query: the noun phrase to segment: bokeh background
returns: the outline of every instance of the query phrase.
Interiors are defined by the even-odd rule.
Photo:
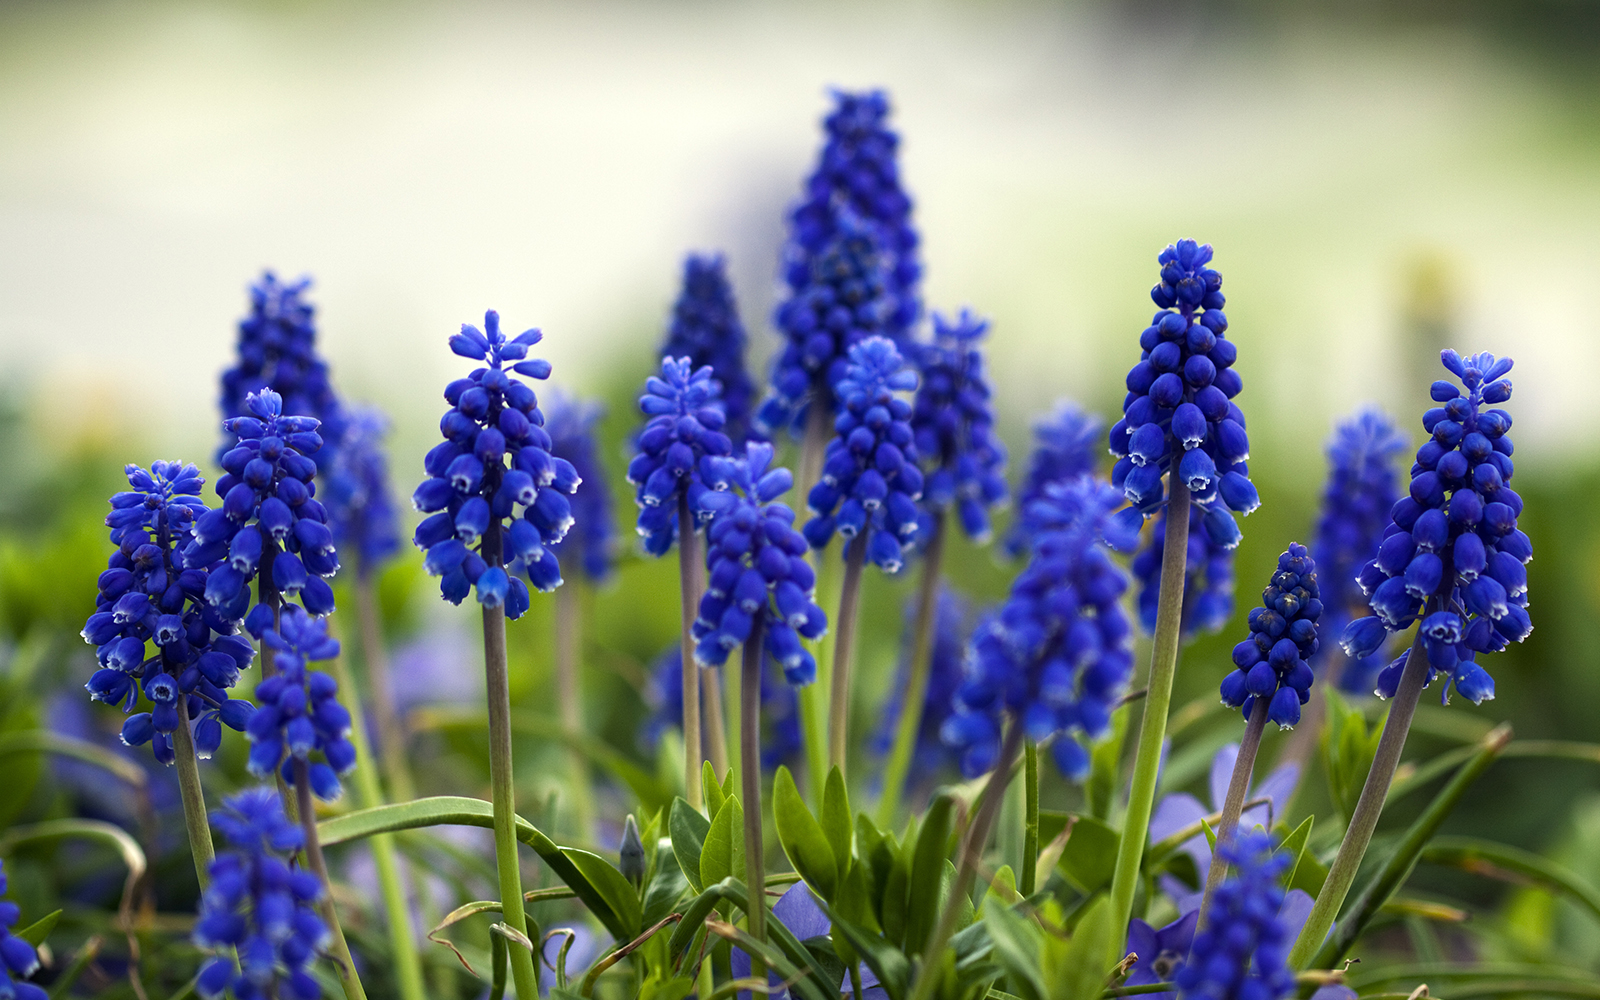
[[[396,496],[409,495],[442,408],[440,389],[460,369],[444,338],[492,306],[514,327],[542,326],[557,385],[610,406],[602,430],[624,521],[633,510],[620,477],[634,389],[653,362],[686,250],[726,251],[760,375],[776,341],[770,325],[785,210],[813,163],[829,86],[889,88],[934,310],[972,307],[993,319],[991,370],[1015,472],[1025,463],[1030,422],[1061,396],[1113,415],[1147,315],[1156,251],[1182,235],[1213,243],[1225,283],[1264,508],[1243,524],[1238,622],[1186,651],[1179,700],[1211,689],[1275,554],[1312,531],[1331,423],[1369,401],[1388,407],[1415,438],[1440,346],[1515,356],[1517,477],[1535,550],[1531,640],[1492,661],[1499,700],[1449,709],[1466,729],[1508,718],[1521,736],[1593,740],[1600,731],[1600,440],[1592,420],[1600,237],[1600,17],[1584,4],[1328,4],[1311,14],[1261,0],[1206,3],[0,3],[0,674],[7,684],[3,726],[54,725],[105,736],[120,721],[81,697],[91,651],[76,638],[106,554],[102,513],[124,462],[211,457],[219,437],[217,373],[230,361],[248,283],[264,269],[315,276],[321,346],[340,392],[388,412]],[[587,721],[611,744],[647,763],[648,665],[674,631],[675,569],[628,555],[612,586],[587,595]],[[1600,881],[1600,774],[1591,764],[1499,763],[1450,825],[1542,852]],[[383,580],[391,636],[416,699],[470,700],[479,681],[470,610],[442,605],[409,548]],[[1532,953],[1600,961],[1593,921],[1535,891],[1421,873],[1421,884],[1472,897]],[[858,716],[868,729],[891,675],[907,582],[871,581]],[[42,764],[20,768],[31,791],[1,818],[113,808]],[[548,688],[550,602],[514,629],[517,698],[535,704]],[[109,891],[47,859],[17,867],[13,890],[37,902]],[[984,549],[956,552],[957,575],[977,600],[998,598],[1013,571]],[[438,785],[479,781],[472,740],[440,744],[428,765]],[[560,790],[557,757],[550,767],[522,770],[535,798]],[[1199,728],[1211,747],[1234,733],[1221,713]],[[1419,757],[1449,741],[1419,734]]]

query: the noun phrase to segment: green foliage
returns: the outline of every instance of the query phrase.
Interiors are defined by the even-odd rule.
[[[1335,806],[1346,817],[1352,814],[1371,766],[1382,731],[1382,719],[1378,721],[1369,729],[1361,709],[1352,706],[1336,692],[1324,686],[1322,694],[1326,701],[1326,724],[1319,738],[1327,782]]]
[[[788,769],[780,766],[775,777],[773,802],[774,820],[780,844],[795,869],[819,897],[828,902],[833,901],[838,886],[840,865],[826,831],[803,801]]]

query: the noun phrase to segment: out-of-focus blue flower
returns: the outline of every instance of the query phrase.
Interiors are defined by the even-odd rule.
[[[329,674],[309,669],[309,663],[338,657],[341,644],[328,636],[326,622],[290,605],[283,610],[278,628],[267,628],[262,641],[275,650],[276,674],[257,685],[256,695],[261,704],[245,730],[252,744],[248,767],[256,777],[269,778],[277,771],[288,785],[295,785],[294,761],[306,761],[311,790],[322,800],[336,800],[343,793],[338,776],[350,772],[356,765],[356,749],[349,739],[351,715],[337,700],[337,683]],[[311,759],[317,753],[322,760]]]
[[[41,987],[22,981],[39,969],[40,964],[35,948],[27,941],[13,934],[11,929],[20,919],[20,910],[16,903],[0,898],[0,995],[10,1000],[46,1000],[47,994]],[[0,862],[0,897],[7,893],[7,879],[2,862]]]
[[[797,882],[772,905],[771,916],[801,941],[828,935],[831,930],[831,923],[804,882]],[[860,967],[861,987],[859,1000],[889,1000],[888,992],[870,967],[864,964]],[[743,950],[736,947],[731,950],[731,970],[733,978],[744,979],[750,976],[750,959]],[[795,994],[774,971],[766,973],[770,991],[764,995],[774,1000],[787,1000]],[[844,974],[837,991],[842,995],[850,993],[852,988],[849,976]],[[751,991],[740,991],[737,995],[738,1000],[753,1000]]]
[[[798,695],[786,681],[781,665],[768,654],[762,675],[761,690],[762,724],[761,728],[763,769],[773,772],[779,764],[794,764],[803,750],[803,738],[798,711]],[[683,703],[681,647],[676,643],[656,660],[652,669],[648,697],[653,710],[645,731],[645,743],[653,749],[662,733],[670,729],[681,729]],[[709,731],[703,730],[703,741],[714,738]],[[702,683],[702,707],[708,691]]]
[[[722,665],[732,649],[744,643],[757,620],[763,622],[765,650],[782,665],[787,682],[796,686],[815,680],[815,661],[799,640],[818,640],[827,630],[827,617],[814,601],[815,574],[805,558],[808,548],[805,537],[793,529],[794,511],[775,500],[790,489],[793,475],[783,467],[768,470],[774,453],[771,444],[748,442],[742,459],[711,457],[706,464],[708,488],[700,497],[701,510],[709,515],[707,562],[709,578],[692,631],[696,661],[708,665]]]
[[[1323,630],[1331,636],[1340,636],[1355,615],[1365,613],[1366,597],[1356,579],[1362,567],[1377,555],[1392,509],[1400,494],[1395,458],[1406,448],[1406,440],[1386,414],[1370,407],[1338,425],[1325,448],[1330,470],[1313,548],[1325,586]],[[1339,677],[1340,687],[1350,692],[1371,693],[1382,665],[1380,652],[1345,663]],[[1328,643],[1312,664],[1315,669],[1325,664],[1336,645]]]
[[[1202,525],[1215,544],[1232,549],[1241,535],[1230,510],[1248,514],[1259,506],[1258,495],[1247,474],[1248,442],[1243,414],[1232,401],[1243,385],[1235,368],[1236,348],[1224,335],[1227,328],[1220,274],[1209,266],[1213,248],[1182,239],[1160,253],[1161,281],[1150,292],[1159,310],[1140,338],[1141,358],[1128,375],[1122,417],[1108,435],[1112,453],[1119,456],[1111,478],[1134,505],[1123,517],[1153,516],[1168,499],[1162,475],[1168,473],[1187,486],[1194,501],[1206,510]]]
[[[637,440],[638,453],[629,464],[628,481],[637,487],[636,501],[640,509],[637,528],[650,555],[663,556],[677,540],[679,499],[686,494],[690,511],[700,511],[700,499],[706,488],[705,462],[710,458],[730,456],[732,443],[722,430],[725,420],[719,385],[710,366],[693,367],[688,357],[663,359],[660,377],[650,376],[639,402],[640,408],[649,418]]]
[[[382,443],[389,430],[389,419],[375,407],[353,406],[345,410],[342,435],[328,465],[320,461],[330,449],[324,449],[319,458],[324,486],[324,502],[337,547],[357,554],[356,572],[366,577],[400,548],[399,518],[390,493],[387,456]]]
[[[611,487],[599,457],[593,428],[605,411],[600,404],[572,399],[557,391],[547,400],[545,429],[552,441],[551,454],[571,463],[582,482],[571,498],[572,525],[564,539],[547,545],[565,565],[581,564],[584,574],[593,582],[603,582],[610,574],[615,554],[616,543]]]
[[[1122,985],[1131,986],[1170,982],[1188,958],[1199,915],[1197,909],[1186,913],[1177,920],[1158,930],[1139,918],[1133,918],[1130,922],[1126,950],[1139,958]],[[1154,1000],[1172,1000],[1177,995],[1172,992],[1141,995]]]
[[[251,312],[238,324],[237,365],[223,373],[220,405],[224,418],[250,416],[248,397],[270,387],[283,398],[283,414],[314,416],[323,422],[322,436],[331,444],[340,439],[342,406],[329,381],[327,365],[317,354],[314,308],[304,296],[312,281],[306,276],[289,283],[281,282],[270,269],[250,288]],[[312,450],[309,456],[326,462],[329,457]],[[223,454],[234,446],[231,439],[222,447]]]
[[[314,908],[323,891],[316,875],[291,865],[292,856],[303,846],[303,832],[286,818],[278,795],[270,787],[247,790],[224,800],[224,808],[212,813],[212,822],[232,847],[218,854],[210,869],[211,883],[202,896],[192,939],[198,947],[218,953],[201,969],[194,989],[204,1000],[217,1000],[230,990],[235,1000],[263,1000],[272,995],[288,1000],[317,1000],[323,993],[307,969],[332,938]]]
[[[985,542],[990,534],[990,509],[1003,504],[1007,498],[1005,446],[995,434],[991,392],[979,343],[988,330],[988,323],[964,309],[953,324],[935,313],[933,343],[917,345],[912,351],[921,380],[913,402],[911,421],[913,439],[926,476],[922,504],[933,511],[955,507],[962,530],[971,538]]]
[[[899,569],[903,560],[902,546],[916,541],[918,529],[917,500],[921,497],[924,484],[910,422],[911,404],[896,394],[917,388],[917,373],[909,368],[891,340],[874,336],[851,347],[846,375],[835,387],[841,408],[834,422],[835,435],[825,449],[821,479],[811,490],[807,501],[815,516],[805,524],[804,535],[813,548],[824,549],[836,531],[848,541],[864,534],[865,560],[891,573]]]
[[[750,432],[755,390],[745,364],[747,337],[727,274],[725,258],[720,254],[691,254],[685,259],[681,291],[673,309],[671,324],[661,354],[663,358],[687,357],[694,371],[709,365],[721,386],[726,422],[722,429],[736,445],[741,445]]]
[[[149,471],[133,464],[124,468],[132,489],[113,495],[106,523],[117,549],[99,578],[96,608],[80,634],[96,648],[99,668],[85,685],[92,698],[133,712],[142,691],[152,708],[129,716],[121,737],[130,747],[151,743],[156,759],[168,765],[176,759],[172,738],[180,723],[178,697],[185,697],[198,757],[209,758],[220,746],[223,724],[240,731],[253,713],[251,702],[230,698],[228,692],[255,657],[252,645],[237,634],[245,601],[219,607],[206,599],[212,576],[226,569],[213,560],[180,566],[175,546],[187,539],[197,522],[221,513],[208,511],[199,495],[204,481],[193,464],[156,460]]]
[[[552,371],[548,361],[527,358],[528,348],[542,340],[542,332],[532,328],[511,339],[502,334],[498,312],[486,313],[483,331],[467,323],[448,341],[454,354],[488,363],[446,386],[444,396],[451,406],[439,424],[444,441],[430,451],[423,462],[428,476],[413,493],[413,506],[428,516],[418,526],[412,541],[425,552],[424,564],[430,574],[441,577],[441,596],[457,605],[475,588],[478,602],[489,608],[503,607],[508,618],[519,618],[530,606],[530,595],[519,574],[540,592],[552,591],[562,583],[558,559],[545,546],[561,540],[574,523],[570,498],[582,481],[572,462],[554,455],[534,390],[513,375],[543,381]]]
[[[1493,679],[1474,661],[1478,654],[1495,652],[1531,634],[1525,564],[1533,557],[1529,538],[1516,527],[1523,500],[1509,487],[1513,471],[1510,414],[1494,405],[1510,399],[1512,360],[1484,353],[1464,358],[1451,349],[1441,354],[1442,364],[1466,386],[1466,393],[1448,379],[1432,383],[1432,398],[1443,405],[1426,411],[1422,423],[1431,438],[1418,449],[1407,496],[1396,502],[1376,558],[1364,565],[1357,578],[1375,614],[1349,623],[1341,640],[1347,654],[1358,659],[1374,654],[1390,632],[1402,631],[1420,619],[1422,642],[1428,658],[1428,683],[1441,671],[1449,677],[1441,696],[1447,701],[1451,686],[1475,703],[1494,697]],[[1378,674],[1377,693],[1386,698],[1395,694],[1409,650]]]
[[[1030,534],[1022,514],[1032,502],[1044,495],[1046,487],[1055,483],[1063,483],[1095,472],[1103,446],[1103,423],[1097,415],[1082,410],[1069,400],[1059,400],[1050,414],[1033,425],[1035,446],[1029,461],[1028,471],[1017,491],[1017,514],[1007,535],[1005,544],[1008,556],[1017,557],[1027,553]]]
[[[936,599],[929,676],[916,741],[906,779],[907,787],[927,787],[947,770],[960,764],[959,756],[942,741],[940,734],[944,723],[956,709],[956,694],[963,680],[970,614],[967,602],[953,590],[941,584]],[[881,722],[872,739],[871,750],[882,757],[892,750],[910,672],[915,636],[916,602],[907,603],[904,616],[899,660],[894,680],[881,711]]]
[[[1195,530],[1188,533],[1186,565],[1187,578],[1181,622],[1183,639],[1188,640],[1196,635],[1219,631],[1231,619],[1234,609],[1234,549],[1217,544],[1205,530]],[[1148,632],[1154,633],[1158,614],[1160,574],[1166,536],[1167,513],[1164,508],[1157,517],[1153,529],[1132,560],[1130,568],[1138,585],[1137,602],[1141,626]],[[1208,512],[1195,503],[1191,508],[1191,524],[1200,525]]]
[[[1122,503],[1120,491],[1088,476],[1067,483],[1052,485],[1023,512],[1032,532],[1032,557],[997,614],[978,626],[972,641],[966,678],[959,692],[960,709],[943,725],[943,739],[962,751],[963,771],[970,777],[994,767],[998,756],[1001,712],[1009,712],[1035,741],[1059,734],[1051,749],[1059,769],[1075,781],[1087,774],[1090,755],[1075,733],[1093,741],[1108,732],[1111,710],[1124,691],[1132,671],[1131,628],[1119,601],[1128,581],[1105,547],[1130,548],[1137,537],[1111,511]]]
[[[1223,704],[1240,709],[1248,719],[1256,698],[1269,698],[1268,719],[1284,729],[1292,728],[1300,720],[1300,706],[1309,701],[1313,675],[1309,662],[1319,648],[1318,622],[1323,610],[1316,564],[1305,546],[1293,542],[1278,560],[1277,568],[1262,596],[1262,605],[1252,609],[1248,617],[1250,637],[1233,648],[1232,657],[1235,667],[1220,684]]]
[[[1280,912],[1284,908],[1285,894],[1277,881],[1291,860],[1287,853],[1274,853],[1273,839],[1261,830],[1244,831],[1219,847],[1220,857],[1237,867],[1237,874],[1223,882],[1214,893],[1205,928],[1195,934],[1189,959],[1175,974],[1180,997],[1213,1000],[1278,1000],[1294,991],[1294,974],[1285,961],[1294,938]]]

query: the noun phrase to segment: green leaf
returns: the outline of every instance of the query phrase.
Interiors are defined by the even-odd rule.
[[[838,864],[823,828],[805,804],[788,769],[780,765],[775,776],[773,799],[774,817],[780,843],[791,864],[818,896],[830,903],[835,897],[838,878]]]
[[[1084,789],[1090,815],[1101,820],[1108,820],[1118,784],[1118,772],[1131,706],[1125,705],[1113,711],[1111,731],[1105,739],[1093,746],[1090,752],[1090,771]],[[1041,842],[1048,842],[1041,829]]]
[[[886,938],[897,946],[904,945],[908,915],[908,901],[910,874],[909,844],[904,846],[886,838],[880,849],[888,852],[887,873],[878,906],[879,920]]]
[[[1281,838],[1277,850],[1287,853],[1292,860],[1283,880],[1285,887],[1292,887],[1300,864],[1307,855],[1307,847],[1314,817],[1309,816],[1291,832]]]
[[[1351,815],[1373,761],[1382,729],[1381,718],[1370,731],[1362,711],[1351,706],[1331,688],[1324,688],[1323,695],[1327,701],[1327,724],[1321,736],[1324,764],[1331,796],[1344,816]]]
[[[93,743],[56,733],[46,729],[26,729],[0,733],[0,758],[22,753],[47,754],[70,757],[98,767],[136,788],[143,789],[147,784],[147,774],[140,764],[129,757]]]
[[[657,855],[660,840],[662,836],[661,825],[663,818],[663,810],[646,811],[646,820],[641,825],[641,843],[645,852],[647,878],[653,881],[657,868]]]
[[[648,927],[670,914],[688,889],[688,883],[677,863],[676,858],[671,851],[660,851],[658,855],[657,868],[645,890],[642,904],[641,925]]]
[[[1057,869],[1074,888],[1085,895],[1093,893],[1109,883],[1115,866],[1120,839],[1120,833],[1102,821],[1089,816],[1077,816],[1060,858],[1057,863]],[[1044,817],[1041,813],[1041,840],[1045,837]]]
[[[1427,863],[1454,867],[1477,874],[1513,881],[1524,879],[1566,896],[1600,920],[1600,891],[1590,882],[1562,865],[1521,849],[1480,839],[1454,836],[1439,836],[1421,854],[1421,860]]]
[[[842,918],[872,933],[878,933],[880,928],[874,913],[871,896],[872,886],[865,864],[857,861],[839,887],[834,909]],[[838,953],[845,962],[853,962],[857,957],[847,943],[841,942]]]
[[[725,801],[713,820],[704,842],[700,860],[700,880],[702,885],[713,885],[730,876],[743,879],[746,857],[743,836],[743,814],[741,804],[735,796]]]
[[[624,932],[618,940],[631,940],[640,933],[642,912],[637,894],[633,886],[619,870],[607,860],[589,852],[571,848],[561,848],[561,852],[589,882],[617,916]]]
[[[1214,830],[1211,826],[1208,818],[1201,818],[1200,823],[1208,843],[1208,849],[1214,854],[1216,850],[1217,836]]]
[[[702,769],[702,788],[705,800],[706,810],[705,815],[715,817],[721,809],[728,796],[716,779],[715,769],[710,761],[704,761]]]
[[[1305,850],[1302,854],[1291,878],[1285,885],[1286,890],[1299,889],[1316,898],[1327,878],[1328,870],[1310,850]]]
[[[1009,865],[1004,865],[996,872],[993,880],[984,894],[981,908],[985,910],[997,906],[1009,907],[1020,901],[1021,897],[1017,892],[1015,875]]]
[[[696,983],[692,978],[677,976],[663,980],[658,976],[651,976],[642,984],[637,1000],[682,1000],[695,990]]]
[[[1064,950],[1053,949],[1050,957],[1056,959],[1046,968],[1046,977],[1050,984],[1049,1000],[1098,1000],[1104,987],[1108,972],[1105,966],[1105,957],[1111,948],[1112,934],[1109,900],[1103,896],[1096,900],[1080,918],[1070,940]]]
[[[907,895],[906,924],[903,946],[908,955],[920,955],[939,917],[943,898],[942,884],[955,812],[955,801],[949,794],[939,794],[926,811],[911,857]]]
[[[910,984],[911,964],[903,953],[879,937],[844,919],[824,902],[821,907],[832,923],[832,933],[842,936],[874,972],[891,1000],[904,1000]]]
[[[703,925],[719,903],[726,901],[744,911],[749,906],[749,897],[742,882],[731,878],[708,888],[696,897],[685,910],[668,944],[669,956],[675,961],[682,961],[686,951],[695,941]],[[796,967],[809,970],[809,974],[796,987],[814,1000],[837,1000],[836,983],[827,983],[825,971],[810,952],[780,921],[770,919],[767,923],[768,937]]]
[[[1040,963],[1040,954],[1043,943],[1043,933],[1034,921],[1007,906],[985,906],[982,923],[987,927],[993,946],[993,956],[1006,971],[1007,983],[1021,1000],[1047,1000],[1049,992]]]
[[[673,800],[669,814],[668,827],[674,855],[692,890],[698,894],[706,887],[700,880],[701,862],[704,841],[710,830],[710,822],[680,797]]]
[[[849,873],[853,857],[852,842],[853,828],[847,791],[842,773],[837,765],[830,771],[825,788],[821,810],[820,823],[834,856],[838,878],[841,883]]]
[[[57,909],[24,928],[13,930],[12,934],[37,947],[43,944],[49,933],[53,930],[62,914],[62,910]]]

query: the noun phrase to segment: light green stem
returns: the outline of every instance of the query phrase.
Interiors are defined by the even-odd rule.
[[[878,809],[878,825],[885,830],[891,828],[897,816],[923,716],[931,666],[946,515],[942,509],[934,513],[933,531],[926,550],[913,629],[913,646],[907,682],[902,692],[893,746],[884,772],[882,797]]]
[[[741,722],[741,756],[745,765],[741,772],[747,889],[748,893],[747,925],[750,936],[764,943],[766,914],[760,766],[760,679],[763,655],[763,622],[758,615],[742,651]],[[765,965],[758,956],[751,953],[751,977],[765,980]]]
[[[527,928],[515,825],[516,818],[513,776],[513,760],[504,608],[483,606],[482,612],[486,669],[486,690],[489,719],[491,790],[496,860],[504,923],[526,938]],[[521,1000],[538,997],[539,974],[531,951],[509,941],[507,948],[517,997]]]
[[[700,596],[697,591],[695,567],[699,557],[698,539],[687,490],[682,490],[678,502],[678,520],[680,587],[680,648],[681,652],[682,724],[684,755],[685,800],[696,810],[703,810],[701,782],[703,751],[701,724],[700,672],[694,654],[694,642],[691,629],[696,618]]]
[[[177,771],[187,833],[200,889],[203,893],[209,884],[209,871],[215,856],[187,707],[187,697],[180,696],[177,700],[179,724],[173,735]]]
[[[1112,935],[1106,967],[1114,966],[1122,957],[1150,819],[1176,666],[1186,574],[1187,544],[1191,505],[1189,491],[1176,475],[1170,475],[1156,630],[1153,641],[1149,683],[1142,716],[1133,774],[1110,894]]]
[[[320,882],[323,893],[319,908],[331,934],[334,964],[347,1000],[365,1000],[365,993],[338,917],[326,864],[318,834],[306,759],[296,757],[292,765],[299,823],[304,835],[304,851],[309,866]]]
[[[807,783],[812,791],[812,806],[820,808],[828,770],[827,762],[825,718],[820,701],[820,690],[831,682],[833,645],[823,637],[812,648],[817,664],[816,682],[798,689],[798,706],[806,757]],[[798,512],[806,511],[810,491],[819,478],[826,445],[833,432],[831,407],[822,405],[824,398],[831,398],[825,388],[815,388],[813,392],[796,472],[794,509]],[[828,557],[831,546],[811,552],[816,575],[816,603],[823,608],[831,607],[831,589],[834,561]],[[729,703],[736,704],[730,696]]]
[[[1208,922],[1210,903],[1229,866],[1221,857],[1221,847],[1234,839],[1250,784],[1269,708],[1268,696],[1256,696],[1254,701],[1227,790],[1216,835],[1216,847],[1212,852],[1199,913],[1199,927],[1203,929]]]
[[[1024,778],[1025,812],[1022,866],[1018,888],[1024,898],[1032,896],[1036,888],[1039,847],[1039,785],[1038,752],[1036,743],[1031,739],[1024,742]]]
[[[864,532],[848,543],[846,549],[847,558],[835,634],[836,644],[831,676],[828,739],[830,769],[835,766],[847,777],[848,727],[850,704],[851,674],[860,599],[860,584],[863,571],[866,537]]]

